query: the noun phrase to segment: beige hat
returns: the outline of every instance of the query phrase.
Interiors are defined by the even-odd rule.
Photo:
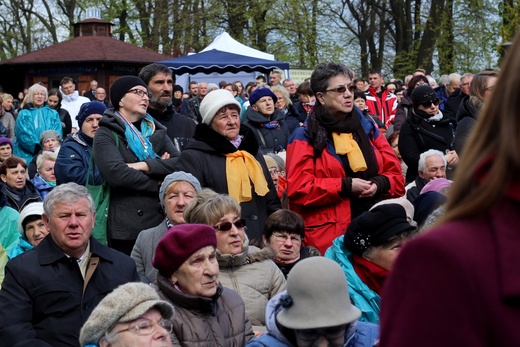
[[[330,259],[322,257],[310,257],[300,261],[292,268],[287,280],[287,288],[288,298],[284,300],[283,308],[277,316],[277,320],[282,326],[292,329],[315,329],[348,324],[358,319],[361,315],[361,311],[351,304],[346,277],[340,265]]]
[[[107,295],[95,308],[83,326],[80,333],[79,341],[82,347],[90,344],[97,345],[106,332],[113,328],[118,323],[120,323],[132,321],[140,317],[152,308],[156,308],[165,319],[169,319],[173,316],[174,310],[173,306],[169,303],[161,299],[153,288],[149,285],[138,282],[132,282],[120,286]]]
[[[277,168],[278,170],[278,167],[275,161],[271,156],[267,155],[263,155],[265,161],[268,169],[273,168]]]
[[[241,107],[239,102],[234,98],[230,91],[223,89],[219,89],[210,92],[206,95],[200,104],[200,111],[203,123],[209,125],[216,114],[221,108],[227,105],[235,105],[240,111]]]

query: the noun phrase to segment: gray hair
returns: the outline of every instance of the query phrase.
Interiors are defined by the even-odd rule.
[[[43,91],[45,95],[43,100],[47,101],[48,97],[48,92],[47,88],[43,85],[39,83],[37,83],[28,88],[28,92],[24,99],[22,103],[22,107],[29,103],[32,103],[33,101],[34,96],[37,91]]]
[[[279,85],[276,85],[271,87],[271,91],[276,94],[276,92],[280,92],[282,95],[287,105],[292,105],[292,102],[290,98],[290,94],[288,90],[283,86]]]
[[[312,90],[315,94],[319,92],[324,92],[328,89],[329,85],[329,80],[333,77],[340,75],[345,75],[351,80],[355,77],[353,71],[349,69],[345,64],[339,63],[329,62],[331,63],[321,63],[317,65],[311,75],[311,79],[310,81]]]
[[[142,68],[138,76],[140,78],[148,85],[149,81],[156,75],[159,73],[164,73],[174,77],[171,69],[169,68],[165,65],[153,63]]]
[[[457,73],[453,73],[448,76],[449,80],[448,86],[449,85],[451,85],[454,81],[458,81],[460,84],[460,80],[461,76]]]
[[[267,155],[273,158],[277,166],[279,171],[285,171],[285,163],[284,159],[277,154],[273,153],[267,153]]]
[[[89,192],[87,188],[83,186],[73,182],[62,184],[55,187],[46,197],[44,201],[44,214],[50,218],[52,214],[54,208],[57,203],[67,204],[71,204],[82,198],[87,199],[89,208],[93,215],[95,212],[95,208],[93,199]]]
[[[443,153],[441,151],[433,149],[431,149],[422,153],[421,152],[420,158],[418,164],[418,170],[423,172],[426,170],[426,166],[425,162],[427,158],[434,156],[440,156],[443,160],[445,168],[447,166],[447,162],[445,158]]]
[[[240,217],[241,210],[240,205],[233,198],[226,194],[219,194],[208,188],[204,188],[200,194],[187,206],[184,212],[184,218],[187,224],[204,224],[213,226],[225,215],[231,212],[236,212]]]
[[[474,77],[474,75],[475,74],[471,73],[467,72],[469,73],[464,73],[461,77],[461,82],[462,84],[464,80],[465,81],[467,78]]]
[[[36,161],[37,171],[39,172],[42,166],[44,161],[47,160],[54,161],[54,163],[57,159],[57,154],[56,152],[48,151],[44,151],[39,155],[38,156]]]
[[[445,86],[448,85],[450,80],[449,81],[449,76],[445,74],[444,74],[440,76],[438,84],[441,86]]]

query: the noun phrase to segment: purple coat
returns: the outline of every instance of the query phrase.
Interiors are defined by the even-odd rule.
[[[520,346],[520,273],[520,208],[519,201],[505,199],[484,212],[470,218],[445,224],[430,231],[406,244],[399,256],[385,285],[382,298],[381,321],[381,347],[408,346],[436,347],[465,346]]]

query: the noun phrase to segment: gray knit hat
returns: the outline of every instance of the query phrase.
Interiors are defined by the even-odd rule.
[[[278,322],[283,326],[290,329],[314,329],[337,326],[351,323],[355,321],[361,316],[361,312],[358,308],[351,304],[346,276],[340,265],[331,259],[320,257],[309,257],[298,262],[291,271],[287,280],[287,295],[281,299],[283,308],[277,316]]]
[[[95,308],[83,326],[80,333],[79,341],[82,347],[90,344],[94,345],[98,345],[101,338],[117,324],[132,321],[140,317],[152,308],[157,308],[164,319],[170,319],[174,313],[174,309],[171,304],[161,299],[153,288],[149,285],[138,282],[132,282],[120,286],[107,295]]]
[[[53,138],[57,140],[57,141],[61,143],[61,136],[57,131],[53,130],[46,130],[40,134],[40,143],[43,147],[44,142],[48,139]]]
[[[187,173],[183,171],[178,171],[170,174],[165,177],[160,187],[159,194],[160,203],[164,208],[164,196],[166,193],[169,186],[173,183],[179,181],[185,181],[191,184],[195,189],[198,194],[202,191],[200,183],[197,178],[192,175],[191,173]]]

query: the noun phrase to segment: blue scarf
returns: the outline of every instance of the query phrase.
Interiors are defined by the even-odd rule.
[[[275,121],[271,121],[266,123],[262,123],[261,126],[268,129],[275,129],[279,127],[279,123],[276,119]]]
[[[128,143],[130,149],[137,157],[141,161],[148,159],[160,158],[160,156],[154,153],[152,144],[149,140],[150,136],[155,132],[155,124],[153,118],[148,114],[145,115],[141,121],[141,132],[130,122],[116,110],[115,115],[119,117],[125,124],[125,137]]]

